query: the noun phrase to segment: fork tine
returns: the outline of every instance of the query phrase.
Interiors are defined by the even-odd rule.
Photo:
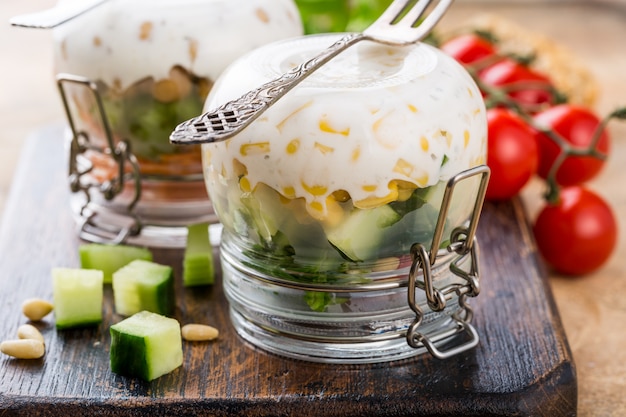
[[[427,35],[443,16],[454,0],[394,0],[385,12],[370,26],[364,30],[363,34],[372,40],[393,45],[405,45],[421,40]]]
[[[387,8],[379,17],[374,24],[379,23],[383,23],[390,24],[397,21],[414,0],[394,0]]]
[[[430,31],[439,21],[443,17],[447,10],[454,0],[438,0],[437,3],[431,11],[429,15],[420,23],[419,27],[422,27],[426,32],[430,32]],[[432,0],[428,0],[429,4]],[[416,20],[413,24],[417,24]]]
[[[419,0],[416,2],[410,0],[405,8],[406,9],[413,3],[414,3],[410,9],[400,20],[395,23],[398,24],[403,24],[408,23],[408,26],[413,27],[416,25],[426,9],[433,0]]]

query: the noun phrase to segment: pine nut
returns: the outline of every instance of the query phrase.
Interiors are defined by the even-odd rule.
[[[47,315],[53,310],[53,305],[47,301],[40,299],[34,298],[25,300],[22,306],[22,310],[24,315],[32,321],[38,321],[42,319]]]
[[[188,341],[208,341],[216,339],[219,335],[219,330],[211,326],[199,324],[185,324],[181,329],[181,334],[183,338]]]
[[[38,340],[28,339],[21,339],[17,340],[10,340],[0,343],[0,351],[5,354],[20,359],[37,359],[42,357],[45,352],[44,344]]]
[[[19,327],[17,333],[19,339],[30,339],[39,341],[45,344],[44,338],[40,331],[35,327],[29,324],[24,324]]]

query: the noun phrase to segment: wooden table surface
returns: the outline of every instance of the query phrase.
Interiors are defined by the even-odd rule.
[[[626,226],[621,224],[617,251],[604,268],[584,278],[574,279],[551,275],[549,279],[576,364],[579,390],[578,416],[626,416],[626,334],[623,330],[626,317],[626,268]],[[537,2],[512,3],[508,1],[475,2],[459,0],[444,19],[442,25],[454,26],[472,14],[486,11],[501,15],[551,37],[570,49],[586,62],[601,83],[602,91],[597,106],[598,112],[605,113],[620,105],[626,105],[626,5],[619,0],[574,3],[558,2],[548,5]],[[11,28],[7,23],[10,16],[51,6],[54,0],[23,0],[19,2],[0,1],[0,36],[0,48],[3,58],[0,67],[0,160],[0,211],[7,195],[24,141],[28,135],[47,125],[63,120],[60,101],[54,85],[50,32]],[[613,151],[605,169],[591,185],[612,204],[620,223],[626,218],[626,192],[623,185],[626,175],[623,165],[626,161],[626,123],[615,123],[610,126],[613,139]],[[538,208],[540,184],[532,184],[523,194],[531,219]]]

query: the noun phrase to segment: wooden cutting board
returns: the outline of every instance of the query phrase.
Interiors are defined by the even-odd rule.
[[[156,250],[155,260],[175,266],[177,308],[174,316],[181,322],[207,322],[220,328],[220,340],[210,344],[184,343],[184,366],[150,383],[115,375],[109,369],[109,326],[121,319],[113,313],[111,290],[105,287],[104,321],[98,328],[58,331],[54,327],[53,314],[37,325],[45,336],[47,352],[42,360],[16,360],[4,355],[0,358],[0,415],[22,416],[83,415],[108,416],[400,416],[572,416],[576,414],[577,386],[572,356],[542,266],[538,259],[521,203],[517,200],[508,203],[486,205],[478,233],[481,250],[481,294],[471,301],[475,311],[475,325],[482,340],[477,348],[442,362],[425,355],[410,360],[374,365],[325,365],[287,359],[260,351],[241,340],[230,326],[226,303],[219,283],[211,288],[185,289],[181,283],[181,251]],[[60,129],[56,127],[40,131],[27,141],[14,180],[0,234],[0,338],[13,339],[18,326],[27,322],[20,309],[23,300],[30,297],[52,298],[50,269],[57,266],[78,267],[78,239],[69,209],[65,150]]]

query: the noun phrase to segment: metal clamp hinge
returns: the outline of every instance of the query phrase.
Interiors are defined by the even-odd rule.
[[[412,264],[410,269],[408,283],[408,304],[416,316],[406,334],[407,343],[414,348],[425,347],[434,358],[445,359],[475,347],[479,340],[478,333],[470,323],[474,313],[467,302],[467,298],[476,296],[480,293],[478,258],[478,248],[475,235],[490,173],[489,167],[483,165],[463,172],[452,178],[447,185],[430,249],[421,243],[414,244],[411,249]],[[480,175],[480,182],[472,213],[467,226],[454,229],[450,235],[450,242],[446,249],[459,255],[451,262],[450,270],[454,275],[462,278],[462,282],[450,284],[441,288],[436,288],[432,271],[443,236],[444,229],[454,190],[459,182]],[[428,307],[433,311],[443,311],[450,300],[456,297],[460,308],[451,317],[454,323],[454,327],[449,337],[462,333],[466,335],[465,340],[459,344],[444,351],[439,349],[431,339],[419,331],[424,318],[424,313],[416,299],[417,289],[424,291]],[[460,263],[465,261],[469,255],[469,270],[462,269]],[[419,280],[420,271],[423,279]]]
[[[121,140],[115,143],[109,121],[105,111],[102,98],[95,83],[86,78],[67,74],[58,74],[57,83],[72,136],[70,147],[69,166],[69,182],[70,190],[75,193],[82,192],[85,197],[85,201],[80,210],[82,221],[80,225],[80,233],[81,237],[85,235],[93,236],[92,232],[96,229],[101,229],[99,235],[112,235],[111,239],[105,239],[109,242],[116,243],[124,241],[128,236],[139,234],[142,226],[141,221],[133,210],[141,197],[141,179],[138,161],[132,152],[127,141]],[[108,146],[103,148],[93,145],[90,140],[87,132],[78,130],[65,87],[66,84],[74,84],[87,88],[93,95]],[[97,213],[90,209],[91,197],[91,190],[98,190],[107,201],[112,200],[123,191],[127,181],[132,181],[134,186],[134,194],[126,209],[128,214],[133,220],[132,224],[117,231],[103,230],[96,221]],[[91,163],[82,168],[78,157],[88,151],[99,153],[111,158],[117,165],[117,177],[101,182],[92,179],[88,180],[88,174],[94,169]]]

